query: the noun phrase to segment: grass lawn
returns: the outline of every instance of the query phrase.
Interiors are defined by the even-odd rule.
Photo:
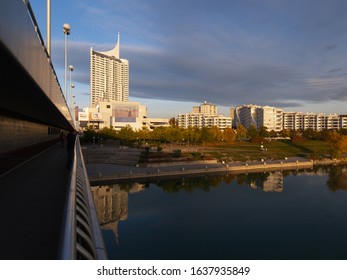
[[[156,158],[159,162],[161,159],[165,161],[173,157],[177,158],[176,152],[179,151],[179,157],[183,157],[197,160],[204,159],[216,159],[227,162],[238,161],[246,162],[247,161],[266,159],[282,159],[292,157],[304,157],[308,159],[320,159],[324,157],[324,155],[329,154],[328,149],[328,143],[323,141],[313,140],[307,140],[294,143],[289,140],[274,140],[263,143],[263,150],[260,143],[243,142],[221,143],[204,143],[204,145],[189,145],[184,144],[176,145],[162,145],[164,151],[160,152],[153,151],[150,153],[149,158]]]
[[[263,143],[263,151],[261,148],[261,144],[257,143],[243,142],[236,142],[228,144],[227,143],[211,145],[204,145],[204,147],[199,147],[199,149],[207,158],[208,156],[226,161],[244,161],[266,159],[272,158],[275,159],[282,159],[286,157],[304,157],[312,159],[318,159],[324,154],[328,154],[328,146],[326,142],[322,141],[307,140],[299,143],[292,143],[291,141],[283,140],[273,141]]]

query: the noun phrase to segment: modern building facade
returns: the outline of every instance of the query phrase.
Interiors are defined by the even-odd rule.
[[[318,113],[287,112],[284,112],[283,109],[269,106],[247,105],[237,106],[231,113],[233,117],[233,126],[236,127],[242,125],[247,129],[253,125],[257,130],[262,127],[266,127],[268,131],[273,131],[278,132],[284,129],[289,130],[305,130],[310,129],[319,131],[325,129],[332,130],[347,129],[347,115],[328,114]]]
[[[226,128],[231,128],[232,124],[232,118],[219,114],[217,114],[217,106],[212,104],[208,104],[205,100],[205,102],[199,106],[194,106],[191,113],[179,114],[177,117],[177,125],[182,128],[195,127],[200,127],[198,128],[206,127],[210,127],[215,126],[223,130]]]
[[[105,127],[113,129],[118,131],[127,126],[130,126],[134,130],[139,130],[145,127],[149,129],[152,129],[159,126],[169,126],[169,119],[161,118],[147,118],[147,107],[138,102],[106,101],[98,101],[94,107],[84,108],[82,112],[79,112],[79,117],[81,128],[88,128],[101,129]]]
[[[268,131],[281,131],[283,128],[283,110],[279,108],[267,106],[261,106],[255,105],[249,104],[251,105],[244,105],[236,107],[233,113],[234,117],[233,122],[233,126],[236,127],[242,124],[248,130],[252,125],[257,129],[262,127],[266,127]]]
[[[129,125],[133,130],[139,130],[145,127],[152,129],[159,126],[169,126],[169,119],[159,118],[147,118],[147,107],[137,102],[129,102],[129,61],[120,57],[120,33],[118,33],[118,40],[116,46],[112,50],[104,52],[96,51],[90,48],[90,106],[87,108],[83,108],[78,117],[81,129],[92,128],[96,129],[109,128],[119,130]]]
[[[85,108],[83,112],[80,112],[80,122],[84,121],[85,126],[94,128],[95,129],[101,129],[105,127],[113,129],[118,130],[129,125],[132,129],[136,130],[140,129],[144,126],[147,126],[145,121],[147,113],[147,108],[139,103],[137,102],[107,101],[97,101],[94,107]]]
[[[199,106],[194,106],[192,110],[192,113],[198,113],[206,115],[210,115],[214,116],[218,115],[218,113],[217,106],[210,103],[207,103],[205,100],[204,103]]]
[[[129,64],[128,60],[120,58],[120,33],[118,33],[118,40],[114,49],[104,52],[96,51],[91,48],[90,51],[90,107],[94,107],[98,101],[116,101],[127,102],[129,95]]]
[[[343,115],[331,114],[327,115],[322,113],[312,113],[290,112],[283,112],[283,129],[292,130],[305,130],[310,129],[319,131],[325,129],[332,130],[347,129],[347,115]]]

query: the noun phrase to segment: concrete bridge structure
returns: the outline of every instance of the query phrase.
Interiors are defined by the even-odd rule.
[[[66,169],[67,153],[58,143],[60,130],[67,132],[75,130],[72,114],[64,95],[29,2],[25,0],[0,1],[0,66],[1,70],[0,81],[1,89],[0,118],[0,217],[2,224],[0,234],[0,259],[103,259],[107,258],[95,212],[90,195],[90,188],[78,139],[76,143],[73,167]]]

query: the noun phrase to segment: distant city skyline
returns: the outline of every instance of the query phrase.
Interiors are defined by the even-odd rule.
[[[149,117],[174,117],[180,113],[188,112],[194,106],[206,100],[217,105],[221,114],[227,115],[230,107],[246,104],[266,105],[282,108],[286,111],[334,113],[341,114],[347,113],[347,29],[347,2],[339,0],[268,0],[260,1],[228,0],[205,1],[201,0],[177,1],[156,0],[148,1],[133,0],[129,1],[51,1],[51,57],[61,84],[63,86],[64,68],[64,35],[62,29],[64,23],[71,24],[71,33],[68,37],[69,64],[74,66],[73,79],[75,87],[76,103],[79,107],[87,107],[89,103],[89,51],[91,47],[101,51],[111,50],[117,41],[117,33],[121,32],[122,40],[121,56],[130,61],[130,80],[129,101],[139,102],[147,106]],[[30,2],[44,38],[46,33],[46,1],[32,0]]]

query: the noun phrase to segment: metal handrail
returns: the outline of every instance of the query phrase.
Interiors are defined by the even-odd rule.
[[[61,245],[61,249],[59,258],[65,260],[74,260],[78,259],[95,260],[103,260],[108,259],[101,230],[99,224],[87,174],[81,149],[79,140],[77,136],[74,151],[74,156],[70,179],[69,186],[64,214],[64,218]]]

